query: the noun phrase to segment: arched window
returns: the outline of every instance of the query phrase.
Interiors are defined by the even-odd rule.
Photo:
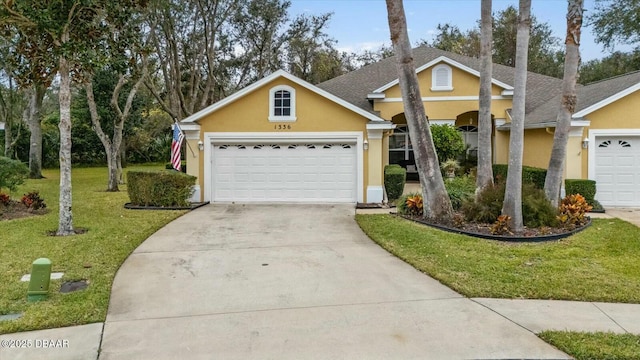
[[[291,122],[296,120],[295,106],[296,102],[295,95],[295,89],[286,85],[282,85],[271,88],[269,94],[269,121],[276,121],[278,122],[287,121]]]
[[[434,67],[432,71],[432,91],[453,91],[452,80],[452,70],[450,66],[443,64],[441,64]]]

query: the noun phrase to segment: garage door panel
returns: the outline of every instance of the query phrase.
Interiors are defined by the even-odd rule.
[[[294,202],[355,202],[357,197],[356,153],[355,146],[340,144],[298,144],[272,143],[246,146],[230,145],[214,146],[212,157],[212,195],[213,201],[244,201],[248,202],[271,201]]]
[[[640,206],[640,170],[638,170],[640,163],[640,142],[639,137],[625,137],[615,136],[609,137],[599,136],[596,141],[595,154],[595,175],[597,190],[596,197],[604,206]]]

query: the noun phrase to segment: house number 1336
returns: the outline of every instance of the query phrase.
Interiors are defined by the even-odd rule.
[[[289,124],[276,124],[275,126],[274,124],[274,129],[279,130],[287,130],[291,129],[291,125]]]

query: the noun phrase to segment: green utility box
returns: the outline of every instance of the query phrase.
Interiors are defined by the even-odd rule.
[[[28,288],[27,301],[31,302],[43,300],[47,298],[49,288],[52,265],[51,260],[44,258],[39,258],[32,263],[32,268],[30,280]]]

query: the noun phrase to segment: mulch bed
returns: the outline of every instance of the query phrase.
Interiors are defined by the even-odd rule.
[[[47,214],[49,210],[45,208],[36,210],[29,208],[20,202],[12,201],[8,205],[0,204],[0,221],[5,220],[10,220],[28,217]]]
[[[562,239],[572,235],[585,229],[591,225],[591,219],[583,226],[573,230],[569,230],[562,228],[553,228],[549,227],[539,228],[525,228],[522,233],[518,234],[504,235],[495,235],[491,233],[492,224],[464,222],[460,227],[454,227],[430,222],[422,218],[401,215],[397,215],[403,218],[446,231],[481,238],[509,242],[538,242],[553,241]]]
[[[198,208],[206,205],[211,202],[207,201],[205,202],[195,202],[190,204],[190,206],[184,207],[179,207],[175,206],[171,207],[147,206],[141,205],[135,205],[131,203],[127,203],[123,206],[127,209],[140,210],[194,210]]]

